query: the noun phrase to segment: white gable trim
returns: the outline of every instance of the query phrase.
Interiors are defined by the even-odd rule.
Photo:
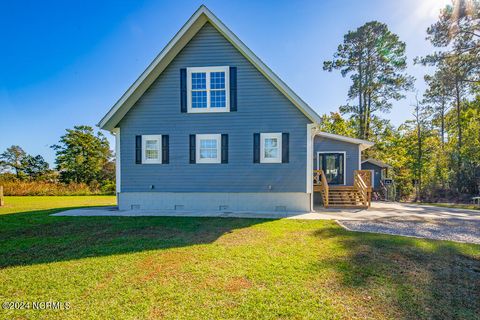
[[[320,118],[316,112],[312,109],[297,95],[269,68],[231,31],[203,4],[192,16],[134,83],[122,96],[101,120],[98,124],[99,127],[106,130],[112,130],[115,126],[155,80],[165,69],[168,65],[205,23],[209,22],[267,78],[279,90],[314,123],[320,122]]]

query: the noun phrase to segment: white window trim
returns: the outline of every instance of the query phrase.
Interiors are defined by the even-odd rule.
[[[199,113],[222,112],[230,112],[230,98],[229,94],[230,92],[229,83],[230,85],[229,76],[229,66],[218,66],[216,67],[193,67],[187,68],[187,113]],[[225,87],[226,107],[217,107],[211,108],[210,105],[210,72],[225,72]],[[192,82],[191,77],[192,73],[196,73],[197,72],[206,72],[206,80],[207,102],[207,108],[192,108],[192,90],[191,86]]]
[[[282,163],[282,133],[261,133],[260,136],[260,162],[263,163]],[[265,154],[264,150],[265,146],[264,140],[268,138],[276,138],[278,141],[278,153],[276,158],[265,158]]]
[[[142,164],[161,164],[162,162],[162,136],[160,135],[142,135]],[[159,146],[159,158],[157,159],[147,159],[146,156],[146,141],[148,140],[158,140]]]
[[[196,134],[196,163],[203,164],[216,164],[221,163],[221,134]],[[202,159],[200,156],[200,141],[206,139],[213,139],[217,141],[217,158],[213,159]]]
[[[346,185],[346,176],[347,172],[346,159],[346,151],[318,151],[317,154],[317,170],[320,170],[319,156],[320,154],[331,153],[340,153],[344,155],[343,159],[344,165],[343,184],[344,185]]]

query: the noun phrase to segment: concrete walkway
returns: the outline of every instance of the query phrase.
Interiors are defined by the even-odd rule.
[[[146,216],[204,217],[242,218],[293,219],[322,220],[335,220],[343,227],[352,231],[382,233],[452,241],[476,243],[480,244],[480,210],[457,209],[414,204],[384,203],[376,202],[368,210],[360,209],[332,209],[316,208],[318,212],[193,212],[172,210],[168,211],[120,211],[115,207],[109,207],[74,209],[52,214],[56,216],[121,216],[125,217]]]

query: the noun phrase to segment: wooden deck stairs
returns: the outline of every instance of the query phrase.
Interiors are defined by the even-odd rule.
[[[370,207],[372,190],[370,186],[371,171],[367,170],[355,170],[354,177],[354,186],[332,186],[328,184],[323,170],[314,170],[314,192],[320,192],[323,204],[325,208],[366,208]]]

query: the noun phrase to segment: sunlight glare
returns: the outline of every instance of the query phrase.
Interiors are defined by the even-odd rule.
[[[444,8],[447,4],[451,4],[451,0],[420,0],[416,1],[417,5],[414,11],[415,18],[420,20],[424,19],[427,20],[431,20],[437,18],[440,12],[440,9]]]

